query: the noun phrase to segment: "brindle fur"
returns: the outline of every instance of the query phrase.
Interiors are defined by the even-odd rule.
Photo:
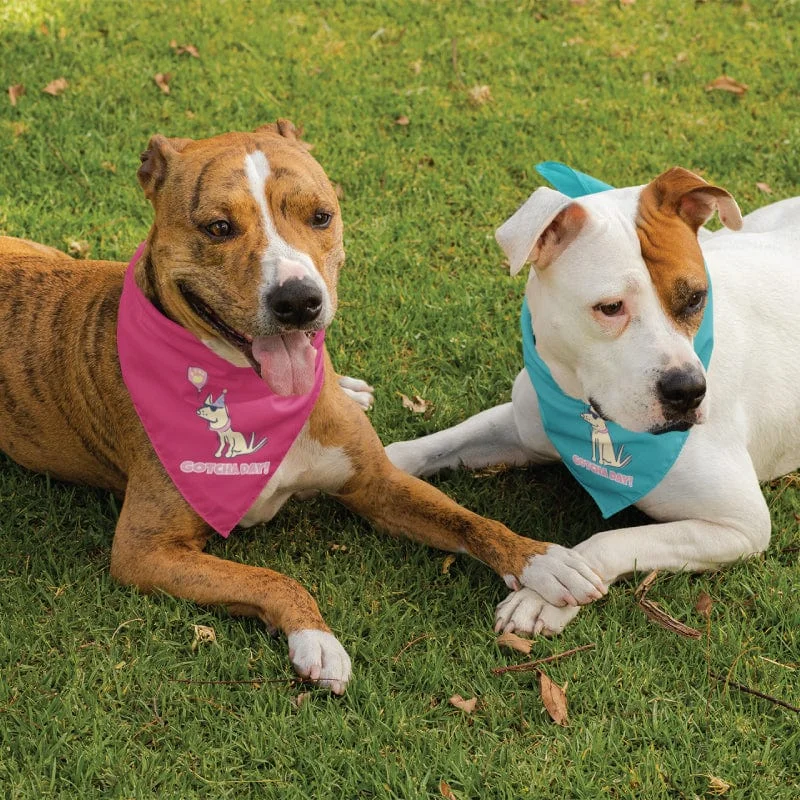
[[[75,261],[50,248],[0,236],[0,448],[25,467],[69,481],[102,487],[125,497],[111,548],[111,572],[116,579],[146,592],[159,590],[203,604],[223,604],[233,613],[259,617],[269,628],[290,632],[308,629],[329,631],[311,595],[295,581],[272,570],[235,563],[202,552],[212,531],[184,500],[161,465],[139,421],[121,377],[116,348],[117,311],[125,268],[123,263]],[[304,202],[291,161],[313,161],[284,122],[252,134],[232,134],[203,142],[153,138],[139,177],[157,212],[145,253],[136,268],[136,283],[174,319],[201,337],[209,335],[206,323],[192,315],[176,290],[176,275],[203,297],[220,297],[224,318],[244,327],[254,305],[257,263],[249,256],[259,248],[258,233],[233,244],[237,255],[223,258],[203,240],[180,228],[186,215],[196,221],[216,210],[203,208],[202,182],[248,149],[263,148],[281,170],[272,189],[273,215],[289,213],[285,236],[303,236],[295,206]],[[305,434],[325,448],[342,447],[353,468],[332,487],[330,476],[319,475],[320,484],[344,504],[386,530],[445,550],[468,552],[504,576],[519,577],[529,558],[546,550],[547,545],[515,535],[504,526],[467,511],[429,485],[393,467],[362,409],[342,392],[326,352],[324,385]],[[317,237],[319,251],[312,253],[333,296],[343,253],[339,215],[329,237]],[[335,196],[321,169],[313,162],[311,187],[335,204]],[[172,165],[180,151],[200,154],[178,171]],[[247,196],[239,191],[228,199],[250,213]]]

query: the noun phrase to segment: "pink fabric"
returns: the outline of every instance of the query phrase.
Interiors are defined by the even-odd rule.
[[[117,342],[122,375],[138,415],[161,462],[183,497],[206,522],[225,538],[240,521],[277,470],[310,415],[323,384],[324,372],[323,353],[324,331],[317,332],[312,342],[316,352],[314,388],[306,395],[282,396],[274,394],[251,367],[237,367],[218,356],[187,330],[166,318],[149,302],[134,281],[134,267],[144,248],[144,243],[137,250],[126,271],[119,308]]]

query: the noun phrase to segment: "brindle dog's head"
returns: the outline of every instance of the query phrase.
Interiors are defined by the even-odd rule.
[[[337,308],[337,279],[344,257],[340,210],[334,188],[291,122],[280,120],[249,133],[230,133],[200,141],[152,137],[137,176],[156,213],[147,248],[137,268],[137,283],[160,310],[235,365],[252,365],[277,394],[305,394],[313,377],[314,353],[307,336],[329,325]]]

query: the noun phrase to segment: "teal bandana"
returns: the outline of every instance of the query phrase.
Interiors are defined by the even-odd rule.
[[[602,419],[588,403],[565,394],[554,380],[549,369],[536,350],[532,319],[527,303],[523,300],[521,320],[524,363],[537,395],[544,430],[569,470],[594,499],[605,518],[635,503],[659,484],[676,460],[690,432],[675,431],[657,435],[630,431],[613,422]],[[559,191],[572,198],[612,189],[609,185],[557,162],[544,162],[535,168]],[[708,368],[713,348],[713,311],[710,279],[707,300],[702,322],[694,341],[694,349],[704,366]]]

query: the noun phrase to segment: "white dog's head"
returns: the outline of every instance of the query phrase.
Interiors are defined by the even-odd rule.
[[[533,264],[526,293],[534,323],[538,351],[564,392],[587,401],[603,417],[631,430],[657,433],[686,429],[706,420],[705,371],[691,344],[705,309],[708,286],[703,257],[697,239],[697,230],[717,210],[724,225],[737,231],[743,222],[739,208],[730,193],[677,166],[645,186],[590,194],[575,201],[549,188],[539,188],[495,233],[515,276],[527,261]]]

